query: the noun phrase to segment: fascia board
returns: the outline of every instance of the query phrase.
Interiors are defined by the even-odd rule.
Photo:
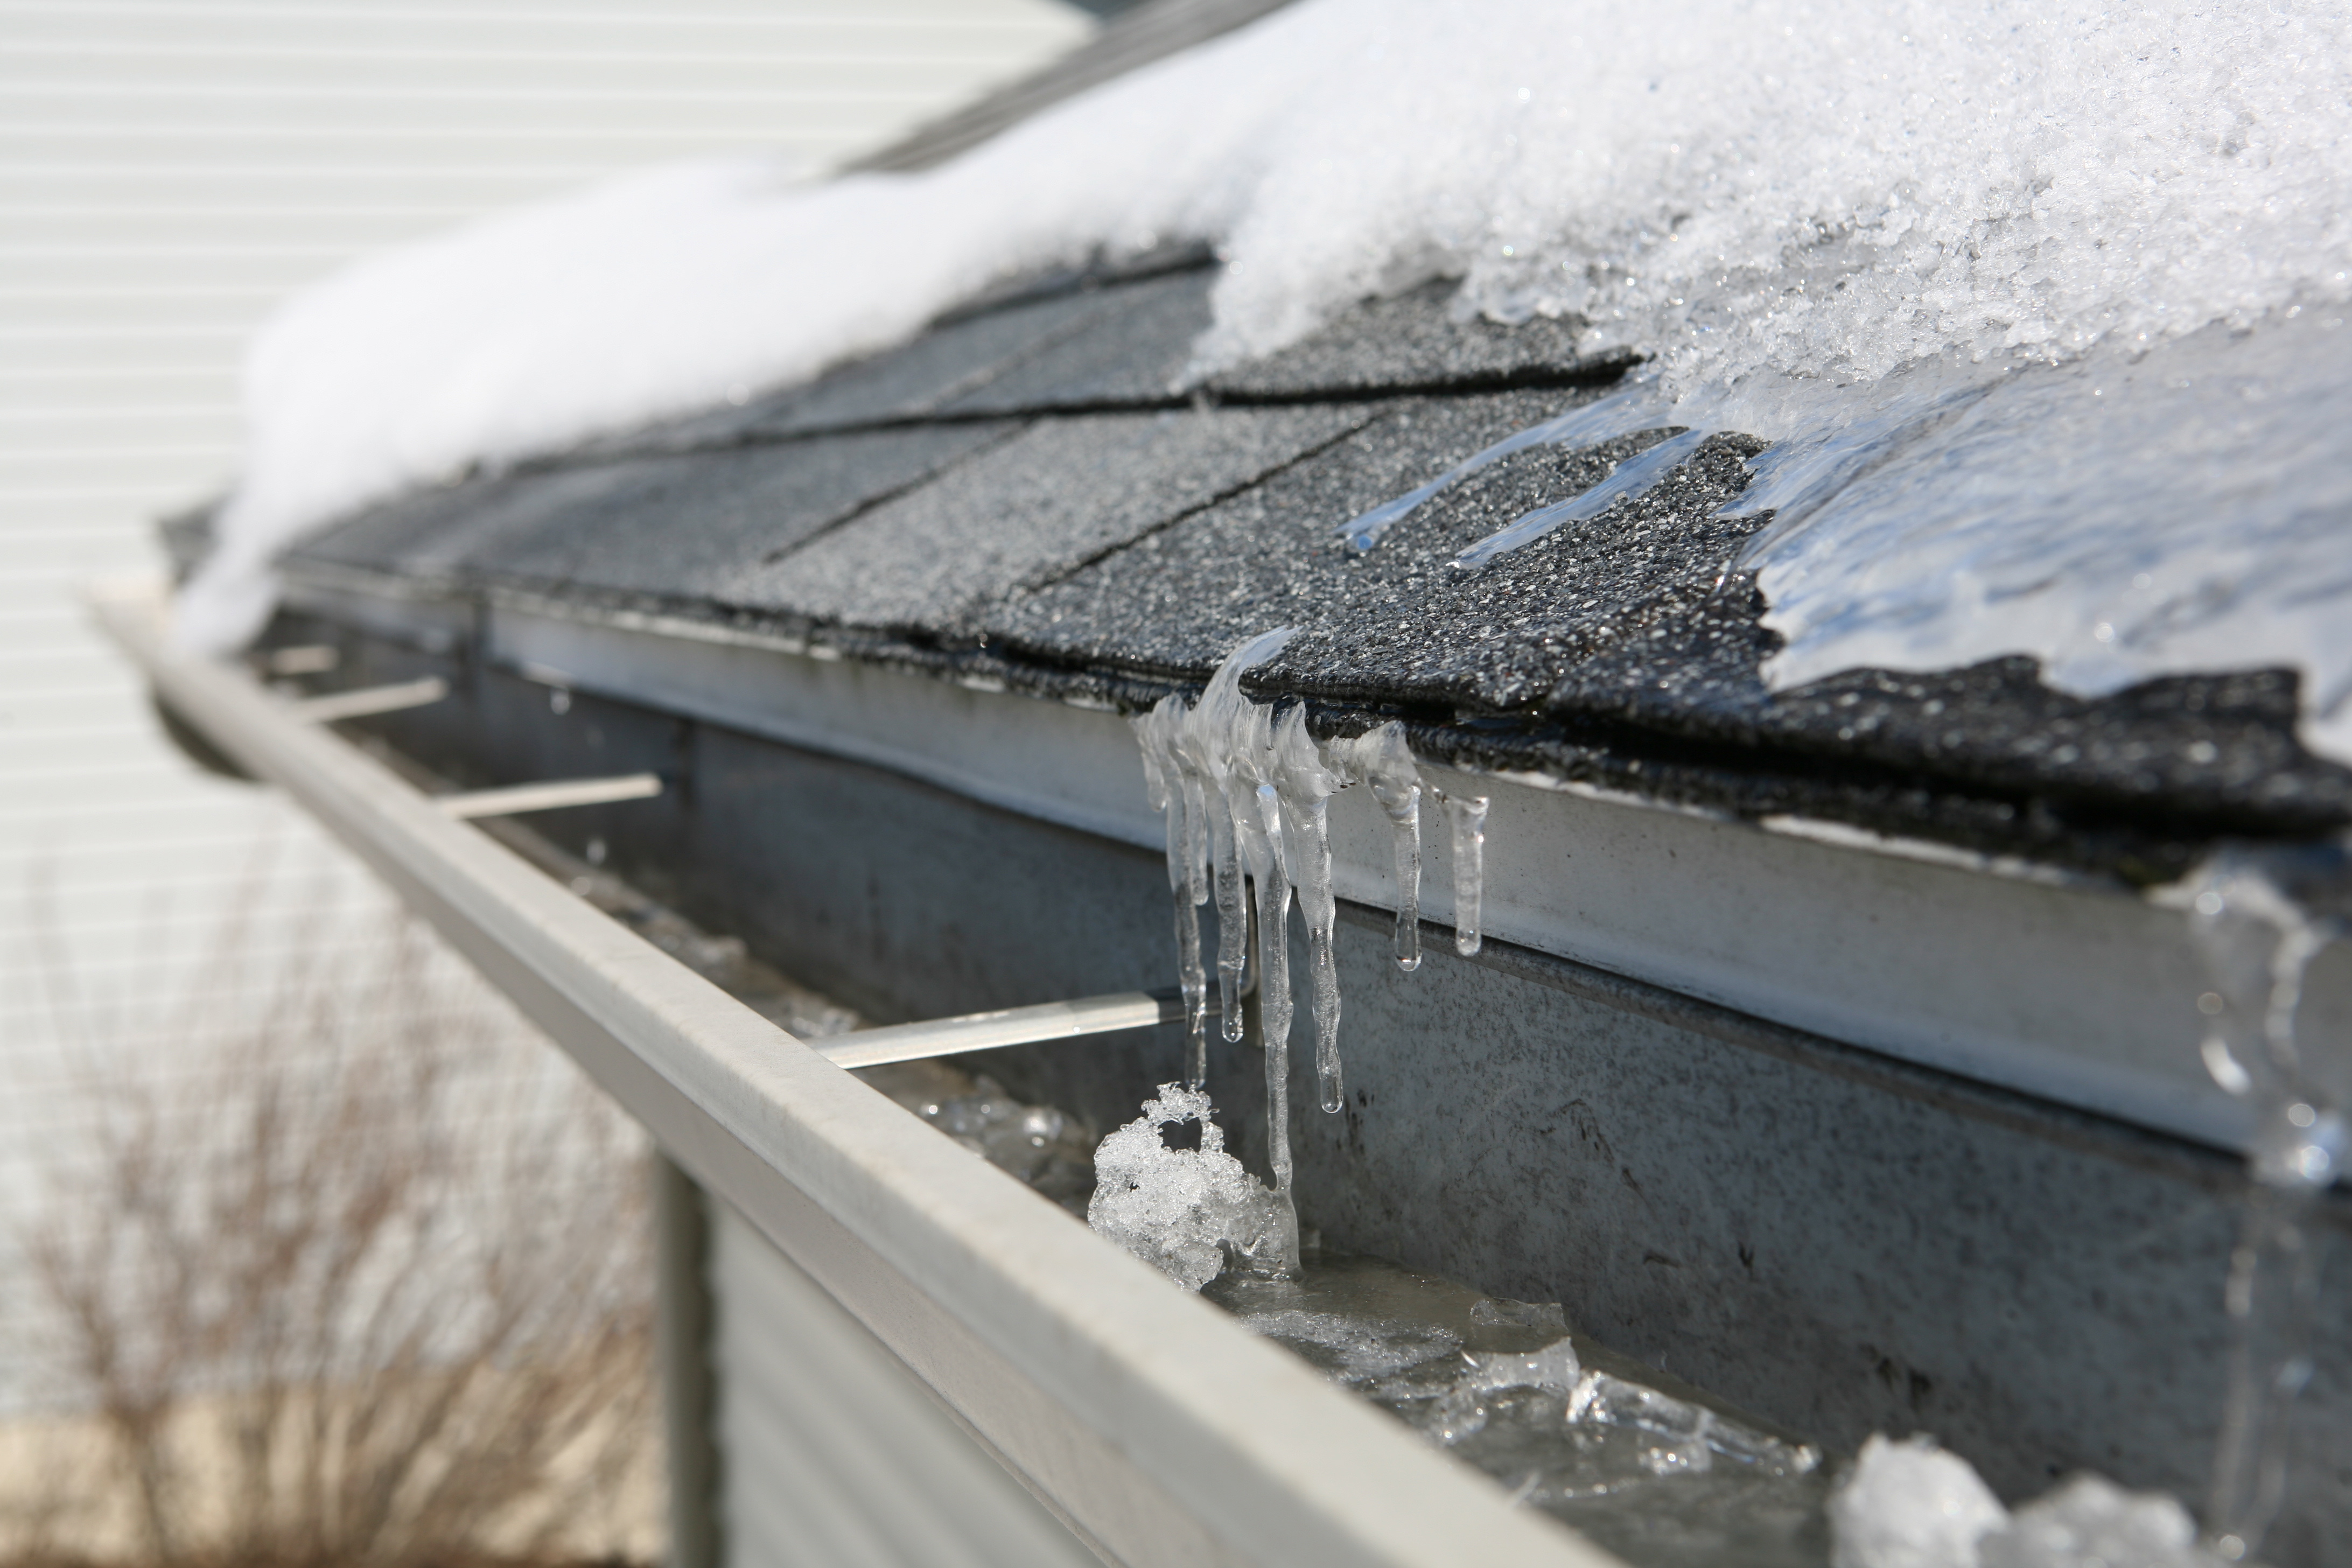
[[[2000,860],[1792,817],[1752,823],[1523,775],[1472,775],[1430,767],[1439,788],[1489,796],[1484,926],[1489,935],[1848,1044],[2222,1150],[2242,1152],[2252,1119],[2202,1068],[2196,1001],[2205,984],[2181,914],[2119,889],[2025,862]],[[590,691],[891,770],[1002,808],[1156,850],[1165,831],[1146,803],[1133,736],[1116,713],[814,653],[790,639],[749,636],[688,620],[603,611],[545,598],[498,594],[484,613],[486,657]],[[1343,792],[1330,810],[1335,888],[1343,900],[1393,909],[1386,826],[1371,805]],[[2323,1026],[2352,1016],[2352,960],[2337,952],[2316,968],[2305,1010]],[[1423,914],[1451,920],[1450,846],[1435,818],[1424,823]]]

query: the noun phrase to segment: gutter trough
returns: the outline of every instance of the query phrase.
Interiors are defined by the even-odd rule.
[[[141,584],[95,593],[94,613],[171,708],[252,774],[281,787],[372,867],[647,1128],[667,1155],[734,1210],[877,1338],[1034,1495],[1108,1563],[1142,1565],[1517,1564],[1602,1568],[1616,1562],[1328,1384],[1313,1370],[1088,1233],[1045,1198],[968,1154],[813,1049],[611,920],[232,667],[182,658],[168,646],[162,588]],[[1058,1006],[1051,1029],[1137,1026],[1166,1017],[1166,1002],[1148,994]],[[1009,1027],[1002,1016],[950,1021],[958,1050]]]

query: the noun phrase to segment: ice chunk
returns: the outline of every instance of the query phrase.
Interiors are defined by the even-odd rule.
[[[1096,1148],[1096,1188],[1087,1214],[1090,1227],[1193,1291],[1217,1277],[1230,1258],[1250,1267],[1280,1267],[1297,1256],[1296,1219],[1286,1200],[1269,1191],[1223,1150],[1223,1136],[1207,1093],[1173,1083],[1160,1086],[1157,1098],[1144,1102],[1140,1118],[1114,1131]],[[1197,1122],[1201,1138],[1197,1149],[1171,1148],[1160,1130],[1186,1122]]]
[[[1568,1396],[1577,1392],[1583,1371],[1571,1341],[1564,1337],[1539,1350],[1526,1353],[1487,1352],[1472,1356],[1460,1385],[1481,1393],[1510,1388],[1530,1388]]]
[[[1485,1431],[1496,1414],[1496,1402],[1490,1396],[1524,1389],[1557,1396],[1556,1402],[1564,1412],[1575,1393],[1582,1368],[1570,1341],[1563,1338],[1536,1352],[1465,1353],[1460,1371],[1440,1395],[1415,1414],[1415,1424],[1433,1439],[1451,1447]]]
[[[1979,1568],[2225,1568],[2224,1561],[2198,1545],[2195,1523],[2180,1502],[2161,1493],[2131,1493],[2095,1475],[2079,1476],[2020,1510],[2005,1528],[1995,1528],[1979,1543]]]
[[[1483,1298],[1472,1305],[1469,1315],[1472,1325],[1482,1328],[1514,1327],[1566,1335],[1568,1329],[1563,1306],[1559,1303],[1533,1303],[1507,1299]]]
[[[1850,1476],[1832,1495],[1828,1506],[1833,1545],[1832,1568],[1980,1568],[1979,1540],[2008,1522],[2008,1513],[1967,1460],[1942,1449],[1923,1435],[1898,1443],[1874,1433],[1864,1445]]]
[[[1458,1353],[1461,1341],[1450,1332],[1433,1327],[1293,1308],[1246,1314],[1244,1321],[1256,1332],[1283,1342],[1349,1386],[1362,1388]]]

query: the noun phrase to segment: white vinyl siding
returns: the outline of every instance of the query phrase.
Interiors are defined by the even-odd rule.
[[[78,976],[150,999],[166,993],[266,838],[361,905],[382,896],[294,814],[248,788],[200,776],[157,733],[139,683],[84,627],[73,592],[91,576],[153,567],[152,520],[223,489],[236,468],[236,370],[246,337],[283,294],[368,251],[649,162],[749,146],[814,171],[887,141],[1079,43],[1092,24],[1056,0],[701,0],[675,7],[623,0],[400,5],[319,0],[0,0],[0,1347],[21,1317],[23,1274],[5,1255],[9,1222],[33,1200],[27,1169],[56,1111],[37,935],[61,936]],[[16,1372],[0,1348],[0,1407],[15,1397]],[[28,903],[36,882],[49,889],[47,917]]]

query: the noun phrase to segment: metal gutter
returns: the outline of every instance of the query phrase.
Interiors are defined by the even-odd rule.
[[[1804,1032],[2229,1152],[2243,1152],[2251,1122],[2245,1106],[2210,1079],[2198,1051],[2196,1000],[2202,974],[2181,917],[2118,889],[1788,818],[1755,825],[1519,775],[1465,776],[1430,768],[1439,786],[1490,795],[1484,925],[1488,935]],[[999,808],[1158,850],[1165,830],[1146,805],[1131,734],[1118,715],[838,658],[777,638],[699,623],[499,591],[478,608],[476,656],[508,669],[554,672],[571,688],[890,770]],[[1342,795],[1330,810],[1335,888],[1342,899],[1375,908],[1391,903],[1385,826],[1367,803]],[[2329,1019],[2352,1012],[2352,962],[2329,960],[2315,972],[2305,1007]],[[1436,833],[1424,837],[1423,913],[1450,919],[1449,848]],[[341,617],[363,593],[354,576],[318,613]],[[306,604],[311,590],[298,576],[289,600]]]
[[[642,1121],[674,1161],[733,1206],[884,1342],[1042,1500],[1111,1562],[1134,1565],[1543,1565],[1601,1568],[1617,1562],[1543,1516],[1511,1508],[1501,1490],[1079,1226],[1045,1199],[970,1156],[828,1060],[558,886],[333,734],[300,721],[237,668],[183,658],[169,647],[161,589],[144,585],[94,595],[96,616],[181,716],[257,775],[284,788],[366,861]]]

